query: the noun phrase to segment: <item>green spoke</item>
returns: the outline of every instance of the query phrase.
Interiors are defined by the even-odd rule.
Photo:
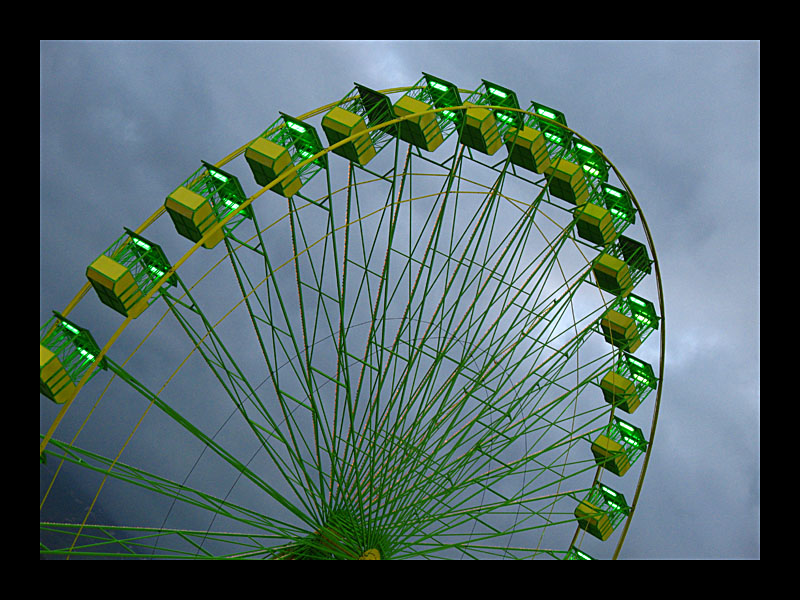
[[[289,537],[296,535],[297,528],[268,517],[258,512],[215,497],[206,493],[121,462],[114,463],[109,459],[97,454],[53,439],[52,445],[58,452],[48,451],[49,455],[97,472],[102,473],[180,502],[208,511],[210,515],[221,515],[229,519],[274,535]]]

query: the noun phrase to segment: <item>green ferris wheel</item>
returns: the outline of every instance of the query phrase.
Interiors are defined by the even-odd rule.
[[[135,230],[121,224],[86,269],[87,282],[71,303],[40,327],[40,420],[49,423],[40,435],[40,467],[53,473],[40,496],[40,557],[344,559],[455,558],[617,558],[636,508],[657,424],[664,356],[664,312],[657,256],[640,204],[604,151],[571,129],[562,113],[537,102],[521,103],[513,90],[485,80],[472,91],[425,73],[413,86],[377,91],[358,84],[339,100],[297,117],[281,113],[261,134],[216,163],[199,160],[192,173],[178,173],[154,213]],[[77,518],[57,523],[45,518],[48,501],[78,475],[92,486]],[[90,319],[79,320],[73,311],[85,301],[92,311],[118,312],[120,327],[106,340],[98,340]],[[110,522],[92,512],[106,496],[127,508]],[[185,253],[170,256],[165,239]]]

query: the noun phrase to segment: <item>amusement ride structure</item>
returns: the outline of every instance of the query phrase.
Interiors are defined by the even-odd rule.
[[[513,90],[485,80],[475,89],[464,89],[427,73],[412,86],[379,91],[357,84],[339,100],[297,117],[281,113],[262,133],[216,163],[198,159],[195,172],[179,173],[141,226],[111,232],[86,270],[86,285],[40,329],[40,414],[49,424],[40,435],[40,462],[54,474],[40,496],[41,514],[62,480],[85,476],[95,492],[75,522],[40,522],[40,556],[158,558],[376,559],[422,558],[617,558],[638,502],[656,429],[664,364],[664,307],[656,252],[640,204],[603,150],[568,127],[564,113],[535,101],[522,104]],[[73,316],[80,302],[118,313],[120,326],[108,340],[95,337],[92,321]],[[106,494],[131,508],[115,522],[97,522],[91,511]],[[166,223],[185,249],[182,256],[168,256],[155,225]],[[658,361],[641,358],[643,344]]]

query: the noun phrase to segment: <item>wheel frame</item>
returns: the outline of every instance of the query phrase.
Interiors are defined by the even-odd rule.
[[[650,429],[650,441],[644,456],[630,511],[625,521],[620,538],[614,551],[613,558],[617,558],[628,530],[639,499],[651,452],[655,434],[663,386],[666,329],[662,281],[655,247],[650,230],[641,207],[632,190],[617,168],[602,151],[580,134],[567,126],[553,121],[564,130],[590,146],[602,157],[624,187],[639,215],[653,262],[661,323],[658,374],[658,380]],[[133,317],[127,317],[100,350],[95,361],[77,384],[75,396],[64,404],[40,443],[40,459],[58,426],[83,387],[130,323]],[[207,240],[221,230],[237,213],[231,213],[211,228],[175,262],[152,289],[145,295],[145,301],[149,302],[153,296]],[[409,114],[369,127],[331,145],[301,162],[298,168],[313,162],[340,147],[372,133],[413,118],[418,118],[421,114]],[[264,193],[281,183],[290,174],[284,173],[249,197],[239,208],[243,210]],[[87,282],[61,313],[66,317],[77,306],[90,288]],[[163,204],[134,231],[138,234],[145,232],[165,211]],[[221,168],[245,151],[251,140],[213,165]],[[301,115],[298,119],[303,120],[316,116],[340,104],[342,99]],[[466,111],[470,106],[463,104],[457,107],[432,108],[423,114],[434,114],[446,111]],[[534,115],[531,111],[498,105],[488,105],[483,108],[520,112],[524,115]],[[406,86],[379,91],[384,94],[413,91],[417,86]],[[576,528],[573,543],[580,532],[580,528]],[[460,88],[461,92],[469,93],[473,91]]]

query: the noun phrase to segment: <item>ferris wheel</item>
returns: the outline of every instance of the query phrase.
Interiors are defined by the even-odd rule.
[[[377,91],[358,83],[338,100],[297,117],[282,113],[258,136],[216,163],[198,159],[196,171],[178,174],[151,216],[134,230],[121,223],[86,269],[86,285],[40,329],[40,411],[50,424],[40,435],[40,459],[54,474],[40,498],[40,556],[161,558],[377,559],[424,558],[617,558],[636,508],[657,424],[664,356],[664,311],[657,257],[642,209],[625,180],[599,147],[568,127],[564,113],[538,102],[521,103],[513,90],[485,80],[472,90],[426,73],[412,86]],[[86,473],[94,488],[75,522],[52,522],[45,517],[49,498],[71,473]],[[96,340],[90,319],[80,321],[70,313],[82,302],[119,315],[120,326],[108,340]],[[91,512],[105,493],[124,498],[132,522],[98,522]],[[183,256],[167,256],[164,226],[185,248]],[[651,346],[658,361],[645,361],[637,350]]]

